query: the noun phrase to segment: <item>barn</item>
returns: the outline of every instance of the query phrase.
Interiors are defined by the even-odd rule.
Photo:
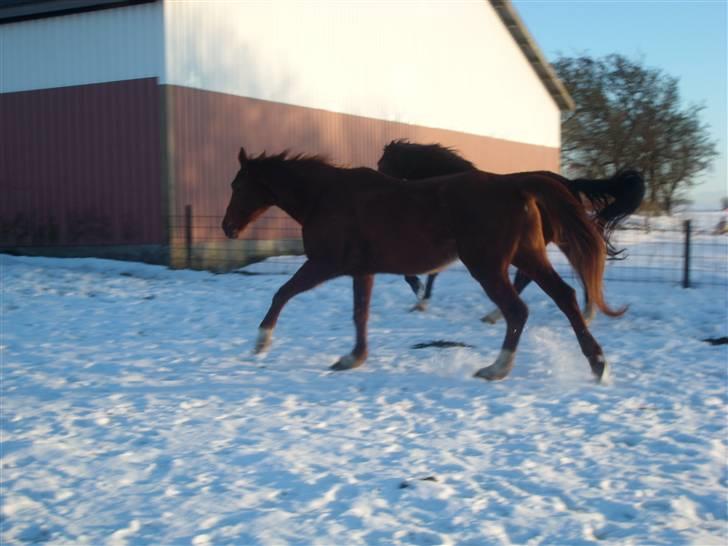
[[[7,0],[0,7],[0,129],[3,141],[0,163],[0,249],[27,254],[110,257],[181,266],[225,269],[263,255],[300,251],[299,229],[281,210],[270,210],[238,241],[225,241],[218,226],[229,197],[229,184],[237,169],[237,151],[242,144],[250,153],[291,151],[326,155],[338,164],[375,166],[385,144],[394,139],[442,143],[456,148],[482,169],[498,172],[560,168],[560,113],[573,107],[572,101],[508,0],[473,2],[409,2],[173,1]]]

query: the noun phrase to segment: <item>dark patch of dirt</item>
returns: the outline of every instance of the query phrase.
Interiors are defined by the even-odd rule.
[[[722,336],[724,337],[714,338],[708,338],[701,340],[703,341],[710,344],[715,346],[720,345],[728,345],[728,336]]]
[[[473,346],[465,343],[453,341],[439,340],[429,342],[421,343],[417,343],[410,348],[415,349],[420,349],[433,347],[436,348],[449,348],[458,347],[473,348]]]

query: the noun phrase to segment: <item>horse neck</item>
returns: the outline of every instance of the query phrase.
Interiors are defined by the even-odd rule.
[[[320,194],[320,188],[328,178],[328,171],[331,167],[304,161],[292,160],[269,166],[263,175],[274,198],[275,204],[300,224],[302,224],[308,212],[314,205]]]

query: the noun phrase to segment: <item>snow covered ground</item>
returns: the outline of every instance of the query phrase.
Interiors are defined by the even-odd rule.
[[[535,286],[523,293],[531,311],[512,375],[502,383],[487,383],[470,375],[496,358],[504,325],[490,326],[477,320],[491,307],[474,281],[459,266],[439,277],[428,313],[408,313],[414,299],[402,278],[377,276],[370,322],[370,357],[364,368],[334,374],[327,367],[353,346],[350,279],[337,279],[293,300],[283,312],[271,351],[264,359],[250,356],[257,326],[284,275],[218,275],[104,260],[69,260],[0,256],[2,289],[1,544],[179,545],[534,544],[727,544],[728,348],[700,341],[728,335],[726,284],[684,290],[673,284],[607,283],[607,302],[631,307],[620,320],[598,316],[592,327],[612,366],[613,385],[595,386],[566,319]],[[459,342],[473,347],[413,349],[413,345],[440,340]]]

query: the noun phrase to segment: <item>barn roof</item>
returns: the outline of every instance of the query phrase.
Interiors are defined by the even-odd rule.
[[[498,15],[549,92],[554,100],[562,111],[569,111],[574,110],[575,104],[570,94],[539,48],[517,12],[509,0],[489,0]]]
[[[53,16],[64,15],[82,12],[152,2],[157,0],[3,0],[0,6],[0,24]]]

